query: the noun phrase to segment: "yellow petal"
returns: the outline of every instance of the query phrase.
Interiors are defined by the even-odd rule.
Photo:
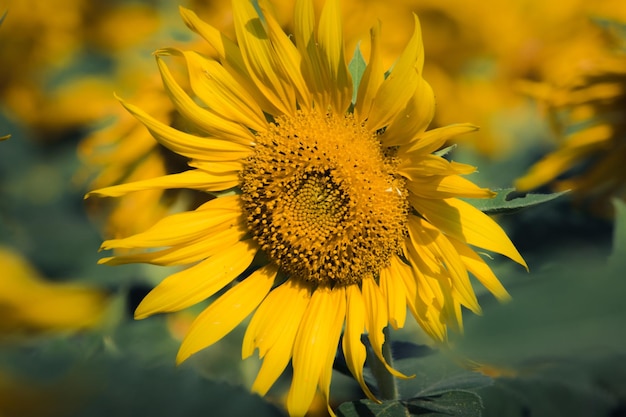
[[[238,161],[244,159],[252,153],[251,147],[229,141],[212,138],[201,137],[179,131],[156,120],[139,108],[124,101],[120,100],[123,106],[141,122],[145,125],[157,141],[172,151],[188,158],[209,161]]]
[[[366,307],[366,327],[371,345],[374,352],[380,361],[391,374],[397,377],[406,379],[411,377],[409,377],[394,369],[389,365],[383,355],[382,348],[385,341],[383,330],[388,324],[387,306],[380,290],[375,282],[373,277],[370,275],[363,278],[362,283],[362,289],[363,297]]]
[[[434,116],[435,110],[435,100],[434,93],[431,87],[424,79],[420,77],[414,92],[407,102],[405,107],[401,109],[387,127],[384,133],[380,138],[382,145],[387,147],[411,144],[419,133],[424,132],[431,122]]]
[[[352,99],[352,80],[345,61],[341,14],[338,0],[327,0],[324,5],[320,18],[319,24],[318,39],[319,47],[321,52],[322,60],[328,68],[327,73],[329,77],[329,89],[332,108],[339,114],[343,114],[349,107]]]
[[[241,217],[239,223],[223,230],[208,232],[196,240],[186,242],[171,248],[143,253],[103,258],[98,261],[99,264],[118,265],[133,263],[147,263],[155,265],[168,266],[181,265],[194,263],[212,256],[223,249],[224,247],[228,247],[243,239],[249,231],[244,221]]]
[[[475,313],[479,314],[481,310],[470,282],[468,273],[458,253],[455,248],[445,236],[436,228],[423,219],[416,216],[409,216],[408,227],[410,235],[412,239],[417,236],[421,236],[421,244],[427,246],[434,255],[437,256],[439,262],[445,266],[445,276],[449,278],[451,287],[457,294],[456,299]]]
[[[414,198],[419,198],[440,199],[452,197],[477,198],[493,198],[496,194],[488,189],[479,187],[472,182],[458,175],[449,175],[447,176],[437,176],[423,177],[407,182],[407,189],[417,197]]]
[[[11,249],[0,246],[0,265],[2,265],[2,279],[0,279],[0,309],[3,313],[0,317],[0,334],[29,331],[41,331],[45,332],[54,331],[75,331],[94,327],[101,323],[110,301],[109,294],[104,290],[78,283],[68,282],[54,282],[46,280],[27,260]]]
[[[266,23],[270,40],[275,52],[275,56],[283,77],[295,88],[297,95],[300,108],[311,108],[312,104],[312,97],[306,82],[301,72],[302,62],[302,58],[298,50],[289,36],[287,36],[269,9],[269,6],[265,0],[259,2]]]
[[[532,166],[526,175],[516,180],[515,187],[520,191],[528,191],[550,182],[560,175],[567,171],[589,156],[593,149],[597,145],[593,144],[588,146],[572,147],[566,146],[554,152],[549,154]]]
[[[409,144],[401,146],[398,152],[398,154],[405,158],[410,159],[416,156],[421,156],[430,154],[439,149],[451,138],[459,135],[476,131],[479,127],[466,123],[461,124],[454,124],[430,130],[421,135]]]
[[[387,301],[389,322],[395,330],[403,327],[406,319],[406,315],[407,303],[406,305],[407,296],[405,287],[401,277],[396,275],[393,275],[390,267],[387,267],[380,270],[379,285],[384,297]]]
[[[415,27],[413,35],[388,77],[382,83],[372,103],[372,107],[366,124],[368,128],[374,131],[384,127],[388,125],[396,115],[400,113],[406,106],[408,101],[415,93],[421,78],[421,72],[424,60],[422,38],[420,25],[416,15],[415,18]]]
[[[259,347],[259,354],[263,359],[263,363],[252,387],[252,391],[264,396],[287,366],[291,358],[296,334],[309,303],[311,296],[309,287],[290,279],[282,285],[271,292],[254,315],[247,329],[242,346],[242,357],[248,357],[254,351],[255,347]]]
[[[191,89],[205,105],[229,120],[239,123],[256,131],[260,131],[266,128],[267,124],[262,110],[257,103],[256,98],[246,89],[218,62],[208,59],[194,51],[182,51],[171,48],[159,50],[160,54],[168,54],[181,56],[185,58],[189,75]]]
[[[164,218],[144,232],[122,239],[113,239],[105,241],[101,244],[101,249],[106,250],[118,248],[124,248],[128,249],[142,247],[146,248],[171,246],[191,241],[201,237],[206,234],[226,229],[239,223],[242,215],[242,210],[239,196],[228,196],[214,199],[202,205],[193,211],[174,214]]]
[[[355,108],[355,112],[358,116],[359,121],[363,121],[368,118],[374,98],[380,86],[384,80],[384,70],[382,61],[381,44],[380,37],[381,25],[379,20],[376,25],[370,29],[371,45],[370,59],[360,81]]]
[[[312,0],[296,0],[294,20],[296,44],[302,58],[302,73],[311,92],[316,107],[325,112],[330,104],[328,91],[329,81],[321,60],[320,53],[315,36],[315,14]]]
[[[422,177],[430,177],[438,175],[464,175],[476,172],[476,168],[474,166],[458,163],[454,161],[449,161],[437,155],[428,154],[416,156],[412,159],[406,158],[399,168],[398,173],[410,180],[416,180]]]
[[[467,269],[493,294],[502,301],[506,301],[511,298],[509,294],[488,265],[478,254],[464,243],[452,238],[449,240],[455,247]]]
[[[422,199],[409,196],[409,200],[412,206],[432,224],[446,234],[468,244],[501,254],[508,257],[526,268],[528,268],[524,260],[506,234],[498,224],[487,215],[464,201],[454,198],[449,198],[440,200]]]
[[[326,286],[319,286],[313,293],[310,303],[299,327],[295,342],[292,361],[293,365],[293,380],[287,398],[287,407],[290,415],[297,416],[306,414],[313,399],[322,373],[327,366],[332,366],[332,363],[328,364],[328,352],[337,350],[339,335],[336,328],[341,328],[338,322],[344,323],[345,315],[345,295]]]
[[[278,270],[272,263],[255,271],[248,277],[230,289],[218,298],[195,319],[182,343],[175,361],[179,364],[195,353],[217,342],[243,321],[262,301],[271,289]]]
[[[220,191],[232,188],[238,185],[240,180],[238,172],[233,172],[221,175],[212,175],[206,172],[198,170],[190,170],[176,174],[172,174],[150,179],[127,183],[95,190],[88,193],[86,197],[94,196],[107,197],[118,197],[133,192],[147,190],[180,189],[193,189],[203,191]]]
[[[325,398],[328,412],[332,416],[336,416],[330,406],[330,388],[334,361],[336,354],[342,329],[343,327],[346,314],[346,291],[345,287],[341,286],[333,288],[332,293],[333,305],[334,305],[330,327],[327,335],[328,341],[325,346],[326,350],[318,353],[326,356],[322,367],[319,382],[319,386],[323,397]]]
[[[204,38],[216,51],[221,60],[228,60],[230,64],[244,73],[245,66],[239,49],[236,43],[226,37],[222,32],[200,19],[192,10],[179,6],[179,11],[184,22],[190,29]]]
[[[210,297],[240,275],[251,263],[258,250],[257,246],[250,240],[238,242],[238,243],[207,259],[192,267],[167,277],[144,298],[135,311],[135,319],[142,319],[157,313],[178,311],[193,305]]]
[[[438,342],[444,342],[446,339],[446,327],[444,323],[441,319],[441,311],[443,304],[443,297],[437,279],[429,277],[422,272],[426,269],[420,266],[420,256],[410,256],[411,265],[408,266],[398,259],[394,267],[394,262],[391,263],[395,274],[399,275],[403,279],[408,295],[412,297],[407,299],[409,308],[416,321],[429,336],[434,340]]]
[[[257,87],[274,107],[276,111],[271,111],[272,114],[295,114],[296,108],[295,92],[292,86],[279,78],[276,63],[275,54],[267,34],[252,2],[245,0],[232,0],[234,25],[240,50],[249,75]]]
[[[192,30],[204,38],[217,52],[221,62],[224,67],[237,81],[245,89],[254,97],[254,101],[260,105],[266,112],[271,113],[275,108],[259,90],[254,82],[250,78],[240,50],[236,43],[229,39],[217,29],[198,18],[196,14],[190,10],[179,7],[181,15],[186,25]]]
[[[223,114],[227,107],[223,108],[217,108],[215,112],[201,107],[181,88],[175,80],[164,61],[161,57],[174,52],[173,50],[159,50],[156,55],[156,59],[161,75],[165,89],[176,109],[187,122],[191,123],[196,130],[205,133],[209,136],[227,140],[244,145],[251,145],[254,141],[254,136],[246,127],[226,119]]]
[[[358,287],[353,285],[346,288],[347,299],[346,322],[342,346],[347,366],[361,387],[364,393],[372,400],[380,403],[380,401],[374,396],[365,382],[363,372],[363,368],[366,358],[366,349],[361,340],[361,336],[365,329],[365,307],[362,295]]]

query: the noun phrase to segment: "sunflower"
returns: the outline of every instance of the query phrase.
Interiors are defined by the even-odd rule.
[[[480,308],[469,278],[469,272],[500,300],[509,295],[474,247],[500,253],[525,266],[525,262],[501,228],[489,217],[460,198],[491,198],[494,194],[462,177],[476,168],[447,160],[435,153],[451,137],[476,130],[474,125],[459,124],[426,131],[434,113],[434,95],[422,76],[424,57],[419,21],[415,15],[413,35],[387,75],[383,66],[379,24],[371,29],[371,55],[357,87],[346,63],[338,1],[327,1],[317,23],[311,0],[296,1],[293,37],[284,32],[263,1],[258,8],[246,0],[235,0],[232,7],[237,42],[230,40],[191,11],[180,8],[186,25],[206,40],[219,54],[214,60],[192,51],[167,48],[155,53],[165,89],[188,128],[184,132],[163,123],[136,106],[121,100],[124,107],[145,125],[160,144],[188,159],[191,170],[93,191],[89,195],[115,197],[141,190],[188,188],[204,192],[213,197],[195,210],[172,214],[138,235],[104,241],[102,249],[130,249],[138,252],[105,258],[100,262],[112,265],[140,262],[162,265],[191,265],[161,281],[143,300],[134,312],[137,319],[187,308],[225,290],[195,319],[178,352],[177,363],[218,341],[252,314],[243,341],[242,354],[245,359],[257,349],[264,360],[251,390],[264,396],[291,361],[294,373],[286,402],[290,415],[305,415],[318,388],[328,401],[333,362],[340,337],[348,366],[368,397],[375,398],[362,377],[366,351],[360,336],[366,331],[374,353],[393,375],[403,376],[386,362],[382,351],[384,327],[400,328],[405,324],[407,308],[432,339],[444,343],[448,327],[462,329],[462,306],[478,314]],[[187,67],[189,92],[172,75],[166,60],[178,58]]]
[[[558,69],[542,82],[527,82],[521,85],[544,106],[558,141],[557,148],[530,167],[527,173],[516,181],[516,187],[521,191],[527,191],[546,185],[558,190],[571,190],[577,200],[589,202],[591,209],[601,214],[611,213],[612,208],[610,202],[611,197],[626,198],[626,174],[622,168],[626,155],[626,122],[622,116],[626,100],[626,55],[615,48],[620,40],[611,36],[607,29],[599,28],[595,38],[589,39],[556,59],[562,64],[554,66]]]

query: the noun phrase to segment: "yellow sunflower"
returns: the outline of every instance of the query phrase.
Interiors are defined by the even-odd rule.
[[[338,1],[327,1],[317,23],[311,0],[296,1],[293,36],[285,34],[263,1],[258,10],[248,0],[234,0],[233,9],[236,43],[186,9],[180,9],[185,23],[218,51],[217,61],[189,50],[163,49],[155,53],[165,89],[185,122],[186,132],[164,124],[130,103],[122,102],[125,108],[146,126],[160,144],[189,159],[190,171],[92,191],[91,195],[114,197],[141,190],[187,188],[205,192],[214,197],[194,210],[170,215],[140,234],[103,242],[102,249],[140,249],[138,253],[120,255],[100,260],[109,265],[140,262],[162,265],[192,265],[166,278],[145,297],[134,314],[137,319],[190,307],[229,287],[195,319],[176,356],[179,363],[221,339],[252,313],[241,349],[245,359],[258,349],[263,363],[251,390],[264,395],[291,361],[294,374],[286,402],[290,415],[305,415],[318,388],[328,401],[333,361],[340,337],[348,366],[368,397],[375,399],[362,378],[366,351],[360,336],[366,331],[374,353],[386,365],[382,350],[385,326],[403,327],[408,309],[423,329],[436,341],[445,342],[447,327],[462,328],[461,308],[481,311],[468,276],[470,272],[497,297],[505,300],[509,295],[484,261],[472,247],[500,253],[525,266],[524,260],[495,221],[460,198],[490,198],[494,194],[462,177],[476,169],[433,154],[450,138],[477,129],[466,123],[426,131],[435,111],[432,88],[422,79],[423,45],[417,16],[413,35],[387,76],[381,59],[380,26],[372,27],[370,59],[353,97],[353,80],[346,63]],[[181,87],[165,62],[168,56],[183,60],[188,72],[189,92]],[[402,375],[387,365],[393,375]]]
[[[559,142],[557,148],[532,166],[525,175],[516,181],[516,187],[521,191],[528,191],[547,184],[558,190],[571,190],[576,198],[590,202],[593,210],[601,214],[612,212],[611,197],[626,198],[626,173],[622,167],[626,158],[626,122],[622,116],[626,100],[626,54],[615,49],[615,39],[606,38],[607,33],[599,29],[599,33],[556,58],[555,72],[541,82],[527,82],[521,85],[544,105]]]

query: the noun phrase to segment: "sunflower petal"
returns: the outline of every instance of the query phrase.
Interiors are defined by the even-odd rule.
[[[374,98],[380,86],[384,80],[384,70],[382,60],[380,33],[381,31],[381,25],[379,21],[375,26],[371,28],[370,32],[371,40],[371,46],[370,59],[361,79],[358,91],[355,107],[355,112],[358,116],[360,122],[368,118]]]
[[[476,172],[476,167],[469,165],[447,160],[437,155],[427,154],[429,155],[417,155],[410,159],[405,159],[399,168],[398,173],[411,181],[416,180],[422,177],[431,177],[437,175],[466,175]]]
[[[391,374],[397,377],[405,379],[411,378],[392,368],[387,362],[383,354],[382,347],[385,342],[383,330],[388,324],[387,308],[382,293],[371,275],[362,279],[362,288],[365,305],[368,307],[366,313],[366,327],[371,345],[374,352],[380,361]]]
[[[459,135],[476,131],[479,127],[466,123],[454,124],[430,130],[422,134],[415,140],[408,144],[401,146],[399,150],[399,154],[410,160],[414,156],[422,156],[430,154],[439,149],[451,138]]]
[[[325,345],[326,350],[318,353],[321,355],[325,354],[324,362],[322,366],[319,382],[319,386],[322,394],[326,401],[328,413],[334,417],[334,413],[330,405],[330,387],[334,361],[342,329],[346,315],[346,291],[345,287],[341,286],[333,288],[332,292],[333,306],[333,317],[328,335],[329,343]]]
[[[326,86],[329,86],[328,77],[322,64],[320,53],[315,36],[315,15],[312,0],[296,0],[294,21],[295,31],[296,45],[302,57],[302,73],[312,94],[314,103],[316,107],[325,112],[330,104],[329,94]]]
[[[161,75],[165,89],[169,95],[173,104],[182,117],[195,126],[198,130],[207,134],[212,137],[217,137],[225,139],[244,145],[249,145],[254,141],[254,137],[247,128],[224,117],[224,113],[228,108],[227,106],[219,107],[219,114],[201,107],[181,88],[175,80],[164,61],[162,57],[168,53],[172,53],[173,51],[162,50],[156,52],[156,59]],[[241,108],[237,109],[241,112]]]
[[[406,316],[406,312],[407,306],[406,302],[407,298],[406,290],[400,276],[392,274],[390,267],[380,269],[379,285],[384,297],[387,301],[389,322],[395,330],[404,327]]]
[[[382,145],[387,147],[411,144],[419,134],[424,132],[433,119],[435,111],[435,100],[434,93],[431,87],[421,76],[418,80],[417,87],[404,108],[400,110],[387,127],[384,133],[380,138]]]
[[[274,107],[276,111],[270,113],[294,114],[296,110],[295,92],[292,86],[279,78],[276,63],[275,53],[262,22],[252,2],[245,0],[233,0],[233,19],[239,45],[246,68],[250,77],[257,87]]]
[[[328,69],[327,73],[329,77],[330,94],[331,104],[337,114],[343,114],[348,108],[352,99],[352,80],[345,61],[341,16],[341,12],[338,0],[329,0],[325,2],[320,18],[318,36],[319,47],[322,54],[322,59],[325,63]]]
[[[452,197],[469,198],[492,198],[497,194],[486,188],[478,187],[475,183],[457,175],[447,175],[449,176],[418,178],[407,182],[407,189],[418,198],[439,199]]]
[[[153,118],[137,107],[120,99],[120,101],[125,108],[143,124],[147,127],[150,132],[158,142],[172,151],[188,158],[209,161],[236,161],[244,159],[252,153],[252,149],[248,146],[225,140],[201,137],[183,132],[162,123]]]
[[[347,366],[359,384],[366,395],[373,401],[380,402],[373,394],[365,382],[363,372],[363,368],[366,358],[366,349],[361,340],[361,336],[365,329],[365,306],[362,295],[357,286],[348,286],[346,289],[347,299],[346,324],[343,339],[342,347]]]
[[[223,175],[214,175],[198,170],[190,170],[179,173],[167,175],[159,177],[107,187],[89,192],[86,197],[94,196],[107,197],[118,197],[135,191],[173,189],[192,189],[204,191],[220,191],[232,188],[238,185],[240,181],[238,171]]]
[[[311,295],[309,287],[289,280],[271,292],[254,315],[247,328],[242,346],[242,354],[244,358],[251,355],[255,347],[259,347],[259,354],[263,359],[263,363],[252,387],[252,391],[264,396],[287,366],[292,356],[293,348],[296,335],[304,314],[307,309]]]
[[[339,337],[337,322],[343,322],[345,318],[345,295],[326,286],[320,286],[314,291],[297,333],[292,360],[294,373],[292,383],[287,398],[287,407],[290,415],[305,415],[313,399],[323,371],[328,365],[328,352],[336,349]]]
[[[248,277],[230,289],[218,298],[195,319],[179,350],[176,361],[179,364],[195,353],[217,342],[243,321],[262,301],[271,289],[278,270],[276,266],[269,264],[257,270]]]
[[[504,287],[484,260],[473,250],[464,243],[452,238],[451,237],[450,241],[456,249],[467,269],[495,296],[502,301],[510,300],[511,297]]]
[[[459,295],[456,299],[475,313],[479,314],[481,310],[470,282],[468,274],[464,264],[455,248],[446,237],[436,228],[423,219],[416,216],[409,216],[408,228],[410,236],[414,236],[419,233],[423,236],[422,240],[427,247],[438,257],[439,262],[445,265],[446,277],[449,277],[452,290]]]
[[[242,215],[242,210],[239,196],[230,196],[214,199],[204,204],[193,211],[174,214],[163,218],[146,231],[124,238],[104,241],[101,246],[101,250],[118,249],[149,248],[156,247],[173,246],[191,241],[211,233],[229,228],[239,223]]]
[[[191,306],[210,297],[240,275],[251,263],[258,250],[257,246],[250,240],[239,242],[192,267],[169,276],[158,285],[144,298],[135,311],[135,319],[142,319],[157,313],[178,311]]]
[[[265,0],[259,2],[266,23],[269,37],[272,45],[275,51],[275,56],[279,65],[282,74],[289,84],[293,85],[296,91],[300,108],[310,108],[312,104],[312,97],[306,82],[301,72],[302,60],[300,53],[290,38],[285,33],[273,15],[269,10],[269,6]]]
[[[112,266],[133,263],[146,263],[155,265],[168,266],[190,264],[212,256],[220,251],[225,247],[231,246],[245,237],[248,232],[247,226],[242,220],[237,224],[226,229],[207,233],[202,235],[199,239],[169,248],[161,250],[143,253],[103,258],[98,261],[99,264],[106,264]]]
[[[388,77],[382,83],[373,101],[369,117],[366,123],[367,127],[374,131],[382,128],[388,125],[396,115],[400,113],[414,94],[420,82],[422,69],[424,60],[424,55],[421,31],[419,21],[415,15],[415,27],[413,35]]]
[[[528,268],[524,260],[506,234],[498,224],[488,216],[468,203],[455,198],[448,198],[440,200],[422,199],[409,196],[410,204],[432,224],[446,234],[468,244],[501,254],[508,257],[526,268]]]

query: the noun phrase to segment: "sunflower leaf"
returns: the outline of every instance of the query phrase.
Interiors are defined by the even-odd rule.
[[[569,192],[565,191],[547,194],[518,193],[514,188],[505,188],[507,189],[493,190],[498,193],[494,198],[488,199],[467,199],[466,201],[485,213],[490,214],[502,213],[514,211],[524,208],[533,206],[553,200]]]
[[[457,391],[450,391],[437,396],[413,398],[407,402],[408,408],[411,415],[430,416],[481,417],[483,406],[481,398],[478,394],[472,392],[459,390]]]
[[[353,83],[353,88],[352,103],[355,103],[360,82],[367,65],[364,59],[360,50],[360,45],[357,45],[353,56],[348,66],[349,71],[352,77]]]
[[[396,400],[388,401],[384,401],[380,404],[374,402],[369,400],[361,400],[342,404],[337,411],[337,416],[348,417],[356,417],[365,415],[378,417],[413,416],[443,417],[444,416],[467,417],[481,417],[483,407],[481,397],[471,392],[458,390],[456,391],[450,391],[436,396],[413,398],[406,401],[400,401]]]
[[[360,400],[358,401],[348,402],[340,405],[337,411],[337,415],[341,417],[356,417],[368,415],[368,416],[385,417],[406,416],[408,415],[406,406],[401,401],[385,401],[379,404],[370,400]]]

